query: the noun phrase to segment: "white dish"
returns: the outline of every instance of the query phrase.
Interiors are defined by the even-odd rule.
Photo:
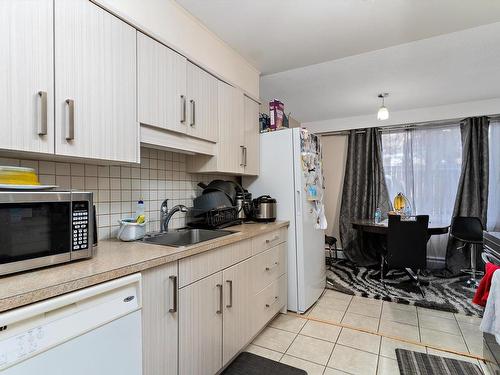
[[[25,185],[5,184],[0,184],[0,189],[3,190],[46,190],[56,188],[59,186],[53,185]]]

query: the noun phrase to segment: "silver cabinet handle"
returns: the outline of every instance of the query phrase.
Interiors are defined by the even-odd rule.
[[[190,126],[192,126],[192,127],[196,125],[196,113],[195,100],[190,100],[191,108],[191,121]]]
[[[244,167],[245,166],[244,157],[245,150],[245,146],[240,146],[241,152],[241,161],[240,166]]]
[[[169,309],[169,312],[172,313],[176,313],[177,311],[177,302],[178,296],[177,298],[178,289],[177,276],[169,276],[169,278],[172,282],[173,288],[173,299],[172,308]]]
[[[226,305],[226,308],[231,308],[233,303],[233,281],[231,280],[226,280],[226,281],[229,285],[229,304]]]
[[[273,266],[269,267],[266,267],[265,269],[266,271],[270,271],[275,268],[279,265],[279,262],[275,262]]]
[[[65,139],[69,141],[74,139],[74,100],[70,99],[66,99],[66,103],[68,107],[68,119],[66,129],[66,135]]]
[[[272,306],[273,305],[278,302],[279,298],[280,297],[276,296],[275,295],[274,300],[272,303],[268,304],[266,304],[266,308],[268,308]]]
[[[183,123],[185,123],[186,119],[186,97],[183,95],[180,96],[181,100],[181,118],[180,122]]]
[[[244,146],[244,165],[246,168],[247,164],[247,148],[248,147]]]
[[[268,244],[273,242],[277,240],[279,240],[279,235],[277,235],[271,239],[266,239],[266,244]]]
[[[219,309],[215,312],[218,314],[222,314],[223,298],[223,288],[222,284],[217,284],[216,286],[219,290]]]
[[[48,110],[47,112],[47,92],[42,91],[38,91],[38,95],[40,98],[40,107],[39,111],[38,128],[38,135],[42,136],[47,134]]]

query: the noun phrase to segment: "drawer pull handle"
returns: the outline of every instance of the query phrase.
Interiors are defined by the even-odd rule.
[[[170,313],[176,313],[177,311],[177,295],[178,289],[177,276],[169,276],[169,278],[173,283],[172,282],[173,296],[173,306],[169,310]]]
[[[270,239],[266,239],[266,243],[268,244],[277,240],[279,240],[280,236],[279,238],[279,235],[275,236],[274,238]]]
[[[231,308],[233,304],[233,281],[231,280],[226,280],[226,281],[229,285],[229,304],[226,305],[226,308]]]
[[[222,314],[223,298],[223,288],[222,284],[217,284],[216,286],[219,290],[219,308],[216,312],[216,314]]]
[[[274,300],[271,304],[266,304],[266,308],[270,308],[272,306],[276,303],[278,302],[279,298],[280,297],[276,296],[275,295]]]
[[[266,271],[270,271],[277,267],[279,264],[279,262],[275,262],[273,266],[269,267],[266,267],[265,269]]]

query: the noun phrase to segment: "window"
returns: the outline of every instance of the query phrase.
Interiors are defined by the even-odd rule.
[[[500,231],[500,120],[495,120],[490,122],[489,133],[489,191],[488,206],[487,229],[491,231]]]
[[[412,213],[430,215],[430,221],[447,223],[451,221],[461,169],[461,139],[459,123],[455,126],[415,129],[393,132],[382,133],[382,149],[383,163],[389,195],[392,200],[397,193],[401,192],[408,197],[412,205]],[[445,258],[447,235],[434,236],[429,243],[428,254],[430,258],[436,257],[441,259]]]

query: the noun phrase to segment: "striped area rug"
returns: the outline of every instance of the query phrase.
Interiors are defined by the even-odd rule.
[[[432,355],[401,349],[396,349],[396,353],[399,370],[401,375],[484,375],[478,365],[469,362],[448,358]]]
[[[415,283],[411,281],[404,271],[396,270],[390,270],[385,278],[385,288],[376,277],[378,270],[364,267],[358,267],[346,260],[337,260],[332,263],[332,270],[327,270],[328,288],[348,294],[412,305],[468,315],[482,317],[483,308],[471,303],[474,291],[465,287],[465,277],[445,278],[440,278],[430,275],[421,277],[422,281],[429,284],[422,287],[425,293],[424,299]]]

